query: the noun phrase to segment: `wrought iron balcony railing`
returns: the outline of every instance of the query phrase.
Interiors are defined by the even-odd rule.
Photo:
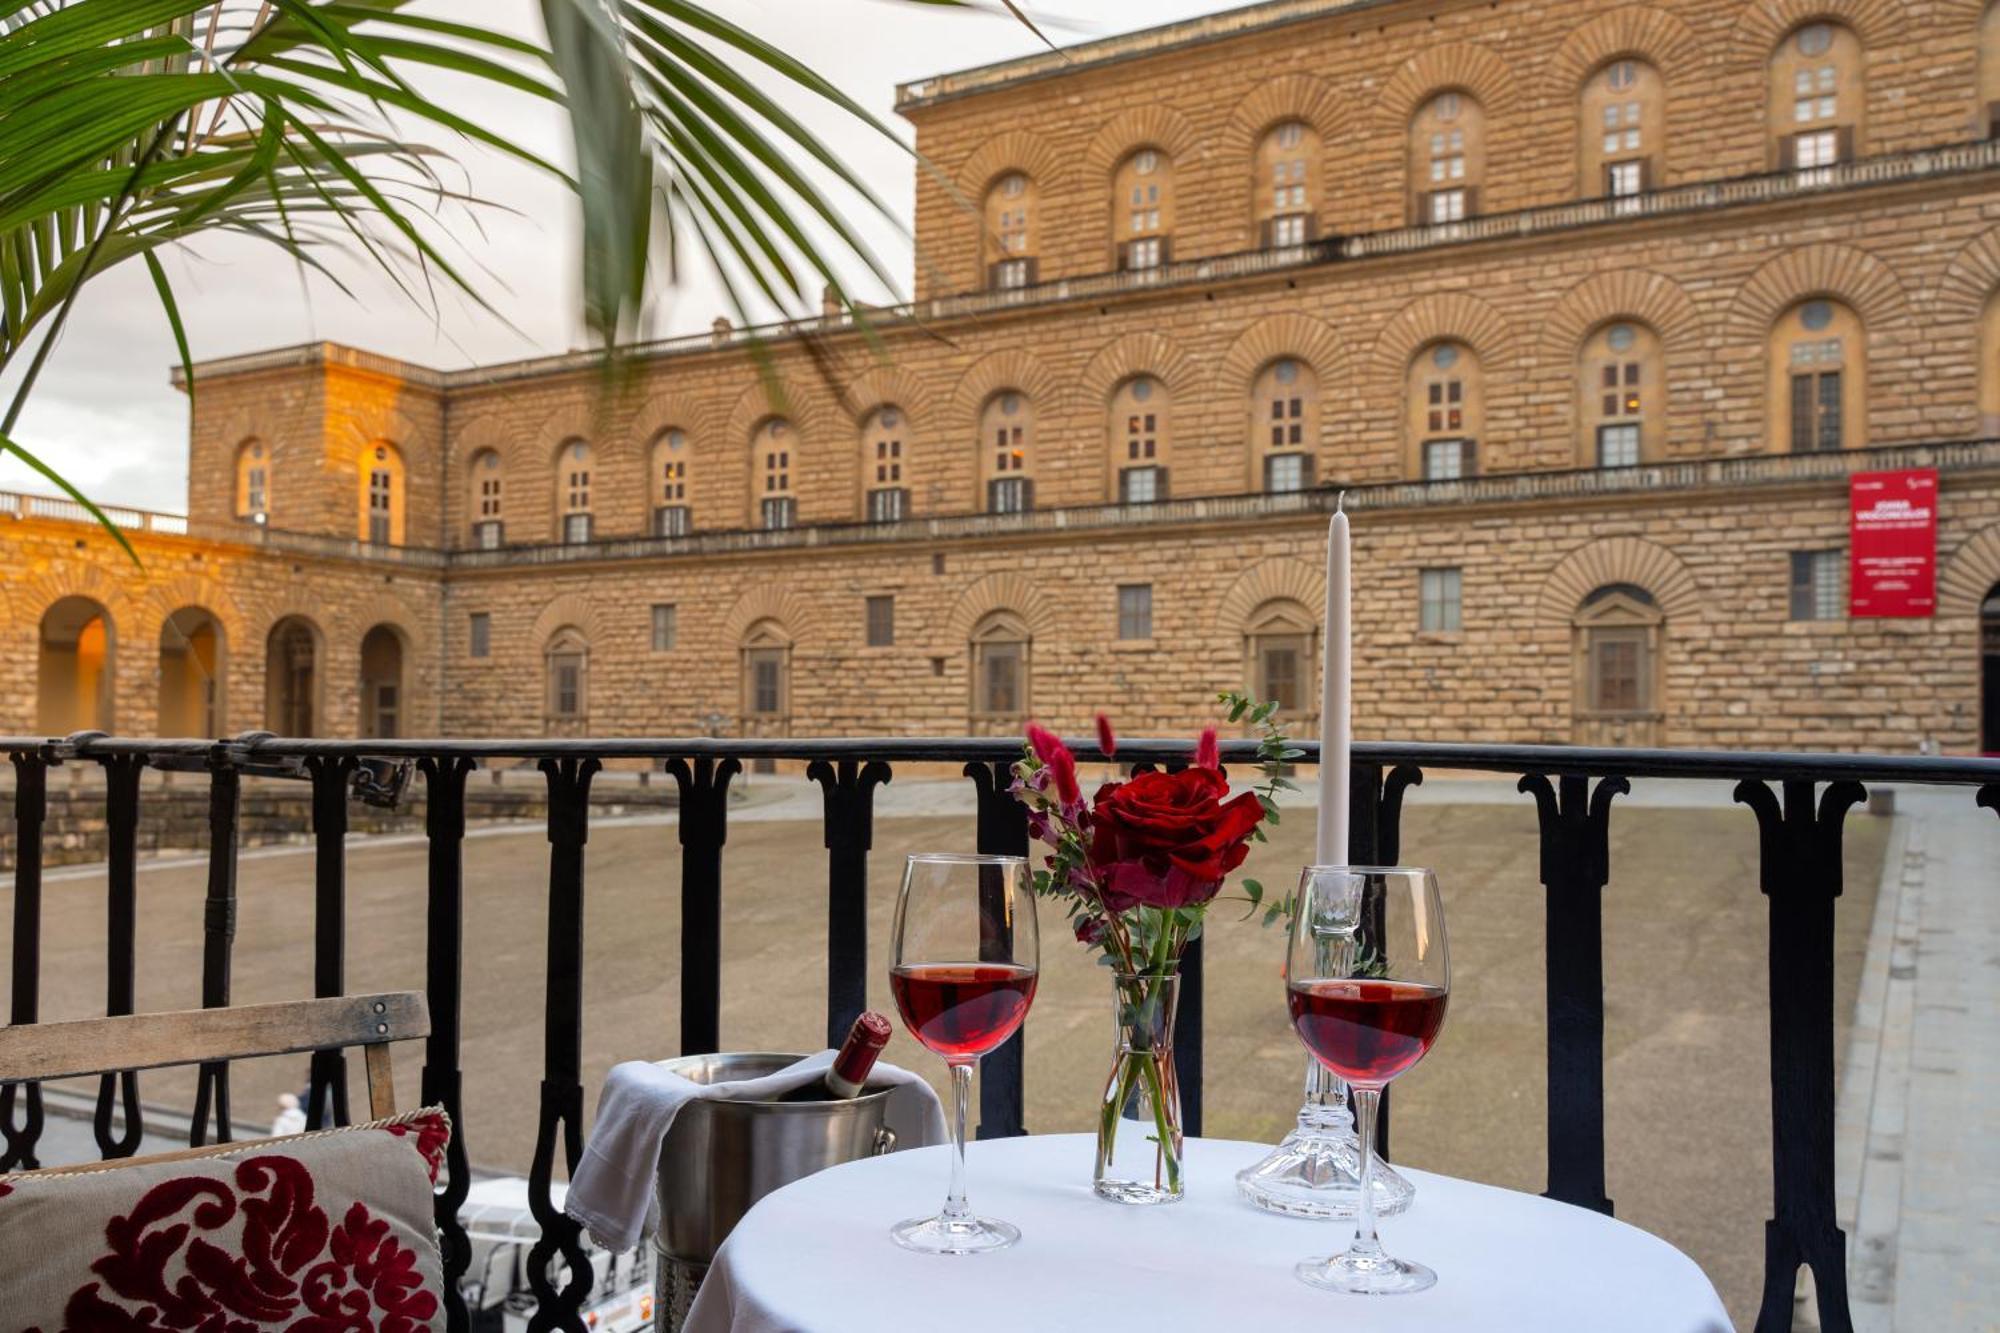
[[[865,1004],[868,950],[866,886],[875,788],[901,763],[958,765],[978,794],[973,843],[984,852],[1026,853],[1027,826],[1005,778],[1018,746],[1010,739],[287,740],[256,732],[227,742],[120,739],[87,732],[64,740],[1,738],[15,768],[18,855],[13,892],[10,1023],[35,1023],[41,986],[42,844],[49,770],[63,763],[102,766],[109,828],[107,963],[109,1012],[132,1012],[137,951],[136,879],[141,777],[146,767],[206,770],[211,795],[201,990],[205,1007],[230,1005],[241,784],[246,774],[296,777],[311,784],[315,854],[313,987],[321,997],[345,990],[345,841],[349,800],[388,801],[405,780],[424,786],[428,851],[426,983],[433,1021],[422,1072],[422,1098],[448,1107],[458,1128],[436,1214],[454,1288],[472,1253],[458,1214],[470,1182],[468,1151],[502,1108],[465,1106],[461,1097],[463,871],[466,777],[483,762],[535,761],[547,780],[549,857],[543,1061],[529,1199],[544,1236],[527,1261],[538,1308],[531,1328],[585,1333],[580,1313],[592,1279],[579,1230],[551,1201],[556,1155],[573,1164],[582,1150],[583,894],[592,779],[606,759],[662,760],[679,787],[682,912],[680,1049],[689,1054],[720,1049],[723,858],[730,784],[746,760],[801,760],[822,791],[827,870],[827,1033],[835,1041]],[[1354,749],[1350,859],[1359,865],[1403,861],[1402,796],[1431,769],[1513,774],[1539,810],[1540,878],[1546,890],[1548,1196],[1606,1213],[1602,894],[1610,882],[1609,821],[1629,778],[1729,779],[1760,830],[1761,885],[1769,913],[1770,1064],[1774,1173],[1759,1333],[1789,1330],[1797,1269],[1812,1269],[1825,1330],[1848,1330],[1846,1257],[1835,1206],[1834,908],[1841,890],[1843,818],[1873,783],[1931,784],[1966,789],[1966,799],[2000,813],[2000,760],[1441,744],[1371,744]],[[1032,1025],[984,1064],[980,1134],[1023,1134],[1022,1048]],[[1188,952],[1177,1043],[1190,1133],[1202,1130],[1202,957],[1198,944]],[[10,1083],[0,1088],[1,1170],[35,1166],[44,1122],[40,1088]],[[100,1087],[95,1136],[105,1159],[132,1155],[142,1116],[135,1073]],[[202,1069],[188,1138],[195,1144],[229,1135],[229,1068]],[[346,1119],[345,1065],[334,1052],[313,1059],[308,1112],[314,1124]],[[1182,744],[1124,743],[1120,762],[1167,764],[1183,757]],[[470,1317],[453,1290],[448,1327],[463,1333]],[[1248,743],[1230,744],[1226,761],[1253,762]]]

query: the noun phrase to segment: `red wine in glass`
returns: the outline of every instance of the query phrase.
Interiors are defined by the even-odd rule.
[[[1321,1063],[1348,1082],[1378,1088],[1407,1070],[1423,1057],[1437,1036],[1445,1016],[1448,992],[1441,988],[1414,982],[1387,980],[1313,980],[1288,985],[1288,1000],[1293,1023],[1302,1041]]]
[[[1037,970],[1013,964],[918,964],[892,968],[890,987],[906,1025],[922,1045],[950,1061],[972,1060],[995,1049],[1020,1027],[1036,990]]]

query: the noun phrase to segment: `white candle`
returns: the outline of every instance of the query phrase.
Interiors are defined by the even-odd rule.
[[[1320,720],[1321,745],[1320,796],[1317,836],[1317,863],[1324,865],[1346,865],[1349,860],[1349,775],[1351,755],[1351,536],[1342,493],[1330,522],[1325,581],[1323,696]]]

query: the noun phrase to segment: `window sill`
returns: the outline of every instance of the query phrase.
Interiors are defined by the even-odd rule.
[[[1109,645],[1110,651],[1118,653],[1149,653],[1157,651],[1158,644],[1156,639],[1149,637],[1141,639],[1113,639]]]
[[[1418,631],[1413,639],[1416,643],[1443,646],[1457,646],[1463,642],[1463,630],[1454,631]]]

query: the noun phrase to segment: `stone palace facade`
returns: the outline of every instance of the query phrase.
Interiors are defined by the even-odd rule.
[[[13,733],[314,734],[953,734],[1013,731],[1030,714],[1074,730],[1105,707],[1132,733],[1187,731],[1221,688],[1247,685],[1314,722],[1324,520],[1344,487],[1357,538],[1357,730],[1365,737],[1748,747],[2000,750],[2000,6],[1961,0],[1279,0],[904,86],[897,101],[934,169],[917,173],[915,303],[870,313],[872,340],[841,312],[774,330],[730,329],[635,348],[630,382],[613,393],[587,354],[443,372],[321,343],[198,366],[186,519],[124,511],[144,572],[65,503],[15,498],[0,595],[0,726]],[[1914,467],[1940,470],[1936,614],[1885,621],[1846,613],[1849,474]]]

